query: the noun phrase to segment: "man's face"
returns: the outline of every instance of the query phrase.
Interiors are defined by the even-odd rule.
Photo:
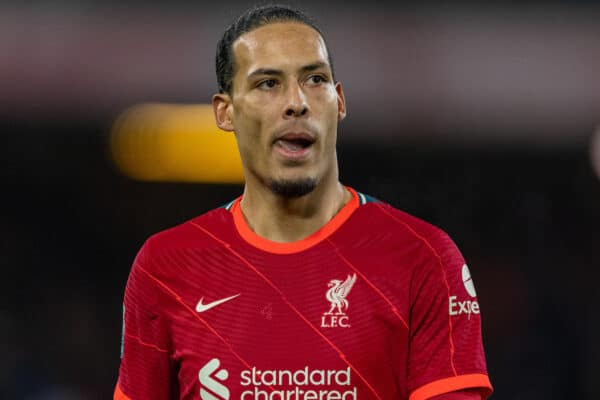
[[[325,44],[318,32],[306,25],[299,23],[288,22],[269,24],[242,35],[232,46],[236,65],[231,95],[216,95],[213,101],[218,122],[221,128],[235,132],[247,180],[265,184],[280,194],[291,196],[297,196],[307,193],[325,178],[337,178],[336,138],[337,124],[345,115],[345,103],[341,85],[334,82]]]

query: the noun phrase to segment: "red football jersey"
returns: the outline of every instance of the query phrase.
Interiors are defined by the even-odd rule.
[[[440,229],[349,188],[354,197],[330,222],[306,239],[290,243],[276,243],[257,236],[248,226],[240,209],[240,199],[149,238],[134,261],[125,292],[122,360],[114,399],[291,400],[422,399],[466,388],[478,388],[485,399],[492,390],[487,374],[481,335],[480,311],[469,270],[453,241]]]

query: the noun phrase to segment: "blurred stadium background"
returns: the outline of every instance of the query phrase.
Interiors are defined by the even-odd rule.
[[[344,83],[350,114],[339,130],[339,151],[342,181],[435,224],[449,232],[463,251],[475,279],[484,318],[484,338],[495,399],[600,399],[597,380],[600,369],[600,256],[600,132],[593,134],[600,121],[600,6],[594,1],[497,2],[483,7],[473,2],[311,2],[299,4],[318,18],[328,39],[338,78]],[[230,19],[251,4],[246,2],[41,1],[0,3],[0,171],[2,182],[0,237],[2,288],[0,292],[0,399],[110,399],[118,371],[122,295],[131,262],[142,242],[150,235],[224,203],[241,193],[240,184],[192,183],[185,175],[167,174],[161,179],[134,180],[125,176],[111,157],[111,132],[124,111],[143,103],[183,105],[208,103],[216,87],[213,64],[216,41]],[[173,168],[198,168],[211,177],[216,162],[207,151],[208,139],[195,138],[191,142],[202,158],[197,165],[187,152],[187,162]],[[181,120],[191,135],[221,135],[187,113]],[[148,156],[155,148],[141,146],[136,154],[156,169],[156,160]],[[165,127],[151,117],[145,126],[164,133]]]

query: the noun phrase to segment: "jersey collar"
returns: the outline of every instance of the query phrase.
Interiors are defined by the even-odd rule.
[[[264,251],[277,254],[290,254],[300,252],[312,247],[324,240],[334,233],[352,214],[359,206],[360,200],[355,190],[346,186],[352,196],[351,200],[329,221],[321,228],[306,238],[292,242],[275,242],[264,238],[258,235],[249,227],[243,214],[240,205],[242,197],[237,198],[229,208],[233,216],[235,227],[242,238],[251,245]]]

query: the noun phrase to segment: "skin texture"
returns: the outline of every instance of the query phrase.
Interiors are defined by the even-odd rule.
[[[302,239],[319,229],[336,214],[351,197],[347,190],[339,183],[336,145],[338,124],[346,115],[345,100],[341,84],[334,82],[325,44],[318,32],[306,25],[294,22],[284,22],[265,25],[243,35],[233,43],[235,66],[232,93],[213,95],[213,106],[217,123],[221,129],[235,133],[245,173],[246,183],[241,207],[249,225],[260,236],[277,242],[287,242]],[[309,136],[315,141],[301,157],[291,157],[281,150],[281,143],[277,139],[287,134],[303,134]],[[272,182],[313,182],[314,190],[303,196],[292,198],[280,195],[272,190]]]

